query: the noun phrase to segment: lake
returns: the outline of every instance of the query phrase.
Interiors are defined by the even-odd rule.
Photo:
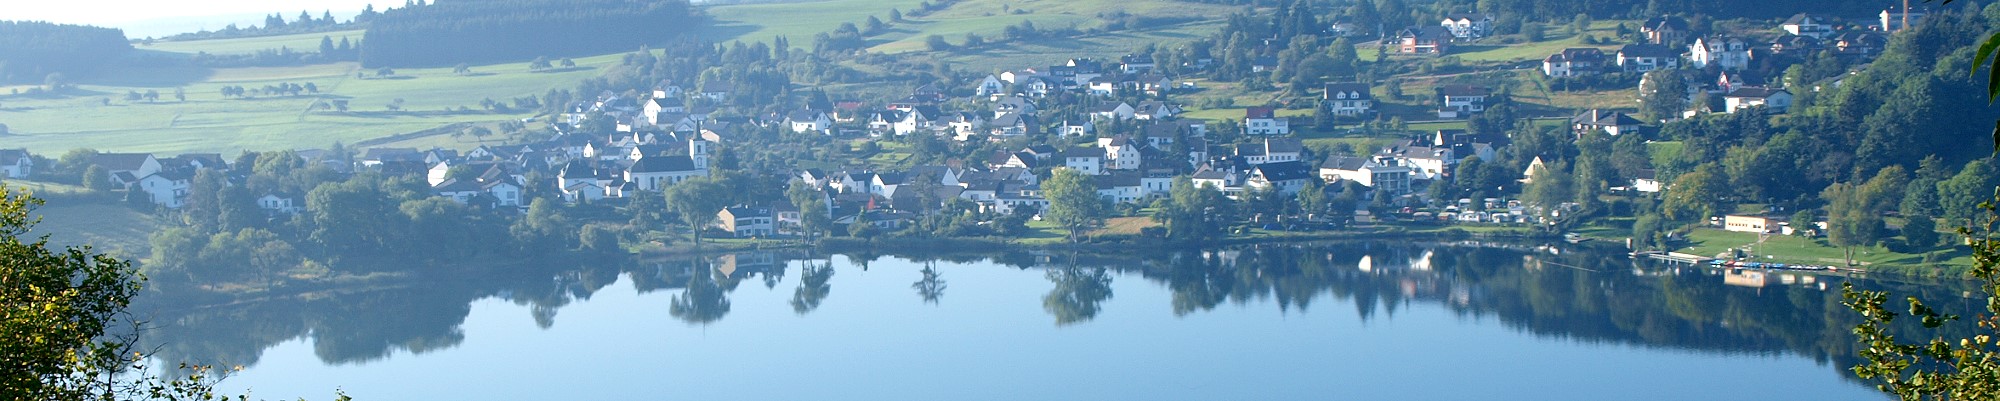
[[[1284,245],[1116,256],[1032,252],[950,255],[818,255],[774,253],[500,269],[481,280],[443,274],[407,285],[334,291],[274,300],[203,306],[166,295],[141,300],[162,358],[244,367],[221,386],[259,399],[329,399],[337,388],[362,400],[533,399],[1495,399],[1542,400],[1885,399],[1844,370],[1855,361],[1847,331],[1856,321],[1839,302],[1839,277],[1737,274],[1721,270],[1635,263],[1621,253],[1502,244],[1397,242]],[[1938,298],[1959,290],[1934,285],[1855,279],[1856,285]]]

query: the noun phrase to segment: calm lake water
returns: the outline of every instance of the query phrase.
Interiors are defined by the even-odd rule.
[[[1721,271],[1636,264],[1617,253],[1470,244],[1357,243],[1301,246],[1288,245],[1110,258],[1037,253],[937,256],[822,256],[762,254],[508,270],[510,279],[436,279],[400,288],[355,290],[317,297],[189,307],[166,295],[148,312],[160,328],[149,334],[167,358],[245,367],[222,386],[262,399],[329,398],[336,388],[364,400],[523,399],[1476,399],[1553,400],[1884,399],[1843,370],[1853,363],[1849,313],[1839,305],[1839,278],[1734,276]],[[1877,280],[1855,280],[1864,287],[1951,294],[1958,290]]]

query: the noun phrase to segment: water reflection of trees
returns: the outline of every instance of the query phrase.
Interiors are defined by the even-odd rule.
[[[1045,276],[1056,286],[1042,298],[1044,309],[1055,317],[1057,325],[1067,325],[1087,321],[1095,317],[1100,310],[1100,305],[1112,297],[1111,278],[1104,268],[1065,267],[1048,271]]]
[[[790,303],[795,313],[803,315],[817,309],[820,304],[831,292],[830,281],[835,273],[830,259],[824,263],[808,260],[802,263],[799,285],[795,291]]]
[[[946,287],[937,265],[944,262],[1043,270],[1052,287],[1039,300],[1058,325],[1086,324],[1113,296],[1113,276],[1155,282],[1168,291],[1175,315],[1206,313],[1224,304],[1270,304],[1287,313],[1328,313],[1314,308],[1330,301],[1348,304],[1362,321],[1387,318],[1414,304],[1433,304],[1468,318],[1491,319],[1519,331],[1545,337],[1716,352],[1790,352],[1848,367],[1853,353],[1848,330],[1854,323],[1830,281],[1825,287],[1772,284],[1759,288],[1732,287],[1708,269],[1639,266],[1616,252],[1551,252],[1485,246],[1356,243],[1332,245],[1273,245],[1206,251],[1163,252],[1144,255],[1052,255],[1034,252],[922,255],[908,262],[921,263],[921,278],[910,285],[923,302],[936,303]],[[168,360],[187,360],[226,366],[254,364],[264,348],[301,337],[314,341],[315,354],[327,363],[359,363],[380,359],[399,351],[421,353],[458,345],[465,337],[460,328],[475,301],[492,297],[526,307],[537,327],[552,328],[560,310],[623,278],[641,293],[668,291],[668,315],[694,326],[722,321],[731,311],[730,293],[747,280],[775,289],[795,267],[797,284],[789,303],[797,314],[811,314],[830,297],[836,265],[833,259],[788,260],[776,254],[745,254],[708,258],[507,268],[487,279],[464,279],[465,275],[430,274],[398,287],[325,291],[302,296],[244,301],[190,300],[159,296],[140,303],[142,316],[176,328],[149,333]],[[1863,279],[1858,286],[1942,299],[1964,290],[1955,286]],[[864,255],[839,268],[857,268],[879,256]]]
[[[558,309],[590,295],[616,281],[626,262],[615,261],[611,263],[497,267],[484,273],[488,278],[467,279],[464,272],[440,273],[409,273],[413,276],[385,286],[347,286],[282,297],[231,301],[197,295],[148,293],[132,309],[150,328],[142,339],[164,359],[220,366],[254,366],[264,349],[292,339],[311,339],[316,357],[329,364],[363,363],[383,359],[398,351],[421,353],[453,347],[465,340],[461,327],[475,300],[497,298],[527,307],[538,327],[552,327]]]
[[[936,270],[934,262],[926,262],[923,269],[919,272],[923,277],[912,284],[912,288],[916,290],[920,298],[927,304],[938,304],[947,286],[947,282],[941,278],[940,273]]]

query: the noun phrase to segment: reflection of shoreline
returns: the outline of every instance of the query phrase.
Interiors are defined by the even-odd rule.
[[[546,329],[560,323],[559,312],[624,279],[632,292],[669,294],[673,302],[651,307],[695,327],[726,320],[733,310],[767,310],[771,305],[731,305],[732,294],[742,285],[791,286],[790,311],[810,315],[829,298],[854,295],[850,277],[888,277],[834,271],[957,264],[1049,276],[1044,287],[1007,288],[1040,305],[1056,325],[1088,325],[1110,300],[1155,297],[1112,297],[1109,282],[1140,280],[1165,293],[1174,315],[1229,313],[1226,305],[1274,306],[1288,313],[1308,313],[1313,306],[1350,304],[1361,321],[1395,319],[1397,311],[1418,304],[1438,305],[1463,317],[1489,318],[1518,333],[1590,343],[1733,354],[1783,351],[1847,367],[1853,358],[1838,292],[1794,285],[1734,286],[1718,271],[1637,263],[1606,250],[1566,250],[1555,254],[1526,245],[1475,241],[1416,243],[1406,241],[1251,245],[1216,250],[1113,255],[1039,251],[910,255],[855,254],[831,256],[766,252],[592,264],[495,267],[497,279],[454,279],[412,274],[402,284],[333,290],[306,295],[165,310],[151,320],[177,325],[158,331],[154,340],[171,359],[253,366],[264,349],[284,341],[308,337],[323,363],[365,363],[402,351],[417,354],[455,347],[468,335],[461,328],[473,302],[491,298],[529,307],[536,326]],[[910,286],[910,302],[933,302],[944,281],[934,276]],[[950,282],[957,288],[987,284],[963,279]],[[1861,281],[1863,288],[1905,285]],[[878,263],[884,255],[899,262]],[[1953,291],[1940,285],[1933,292]]]

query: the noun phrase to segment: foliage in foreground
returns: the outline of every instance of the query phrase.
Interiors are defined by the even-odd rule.
[[[192,372],[184,376],[156,375],[145,364],[148,355],[135,349],[136,332],[115,328],[135,326],[123,312],[140,289],[142,280],[128,262],[95,252],[89,247],[51,249],[46,236],[29,240],[23,238],[37,222],[28,213],[43,202],[0,186],[0,400],[111,400],[126,399],[173,400],[220,399],[213,389],[214,381],[205,367],[182,365],[180,371]]]
[[[1971,239],[1975,262],[1969,274],[1980,284],[1980,293],[1985,295],[1985,314],[1971,318],[1978,329],[1971,337],[1954,339],[1939,335],[1920,342],[1903,342],[1890,333],[1895,321],[1903,317],[1918,319],[1924,328],[1936,333],[1949,324],[1965,324],[1959,316],[1940,312],[1913,296],[1906,298],[1907,310],[1900,313],[1891,309],[1888,291],[1856,291],[1851,284],[1843,284],[1844,303],[1865,318],[1854,330],[1863,362],[1852,369],[1861,378],[1875,381],[1877,388],[1905,399],[2000,399],[2000,351],[2000,343],[1994,334],[2000,329],[2000,282],[2000,237],[1993,236],[2000,216],[1992,202],[1979,206],[1988,212],[1989,217],[1977,236],[1972,228],[1961,228],[1960,233]]]
[[[1985,314],[1971,317],[1979,334],[1955,339],[1937,335],[1923,342],[1904,343],[1890,333],[1891,324],[1900,317],[1918,318],[1923,327],[1937,333],[1948,324],[1964,324],[1959,316],[1940,312],[1913,296],[1906,298],[1907,311],[1899,313],[1890,309],[1888,292],[1882,291],[1856,291],[1851,284],[1843,284],[1844,303],[1865,318],[1854,330],[1863,362],[1852,369],[1861,378],[1875,381],[1878,389],[1905,399],[2000,399],[2000,343],[1995,333],[2000,333],[2000,238],[1993,235],[2000,226],[2000,212],[1993,200],[1977,205],[1986,215],[1976,230],[1969,226],[1959,230],[1973,248],[1974,265],[1968,274],[1981,286],[1979,294],[1985,297]],[[1975,74],[2000,48],[2000,33],[1994,33],[1981,43],[1973,68]],[[2000,96],[2000,64],[1992,68],[1987,94],[1990,100]],[[1995,151],[2000,151],[2000,120],[1994,132]],[[2000,199],[2000,191],[1995,191],[1995,199]]]

